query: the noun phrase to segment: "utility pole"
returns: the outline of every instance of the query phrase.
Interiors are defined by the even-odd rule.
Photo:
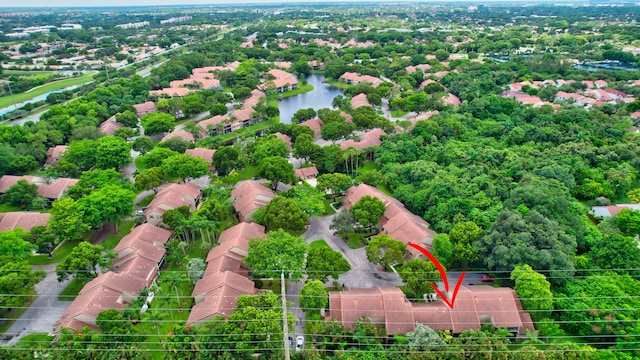
[[[286,292],[285,283],[284,272],[282,269],[281,276],[281,293],[282,297],[283,319],[283,333],[284,351],[285,355],[284,360],[290,360],[290,350],[288,340],[288,323],[287,319],[286,296]]]

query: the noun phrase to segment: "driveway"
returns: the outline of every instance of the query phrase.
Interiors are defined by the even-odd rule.
[[[391,272],[380,271],[377,266],[369,262],[366,257],[365,248],[353,249],[349,248],[343,240],[333,234],[333,230],[328,229],[335,215],[321,217],[312,217],[309,219],[310,227],[304,235],[308,240],[308,243],[320,239],[325,240],[330,247],[334,250],[342,253],[351,266],[351,270],[343,274],[337,279],[339,283],[348,288],[367,288],[381,286],[399,286],[403,284],[398,274]]]
[[[25,311],[3,335],[0,341],[0,345],[13,345],[23,337],[31,333],[51,333],[55,324],[66,310],[72,301],[62,301],[58,300],[58,296],[67,285],[69,280],[58,282],[55,270],[57,264],[51,264],[49,265],[33,266],[34,270],[43,270],[48,274],[42,281],[35,285],[37,296],[33,303]]]

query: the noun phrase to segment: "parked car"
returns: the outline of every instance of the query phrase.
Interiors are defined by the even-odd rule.
[[[293,339],[290,335],[288,338],[288,344],[289,348],[292,348],[293,346]]]
[[[136,216],[144,216],[144,211],[142,210],[138,210],[135,212]]]
[[[297,336],[296,339],[296,351],[300,351],[302,350],[304,346],[304,342],[305,340],[303,336]]]
[[[494,277],[488,274],[482,274],[481,277],[481,281],[484,282],[492,282],[494,281]]]

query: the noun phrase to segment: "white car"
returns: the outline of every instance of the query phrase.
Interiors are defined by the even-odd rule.
[[[296,339],[296,351],[300,351],[303,349],[304,345],[305,338],[302,336],[297,336]]]

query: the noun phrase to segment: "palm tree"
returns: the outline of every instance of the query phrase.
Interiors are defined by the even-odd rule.
[[[630,190],[628,193],[628,195],[630,202],[637,204],[640,203],[640,188],[635,188],[637,189]]]
[[[151,310],[147,312],[146,313],[146,319],[148,319],[152,324],[152,328],[156,328],[158,333],[158,338],[159,340],[161,335],[160,332],[160,327],[157,322],[161,322],[161,320],[165,318],[166,314],[164,312],[157,310]]]

